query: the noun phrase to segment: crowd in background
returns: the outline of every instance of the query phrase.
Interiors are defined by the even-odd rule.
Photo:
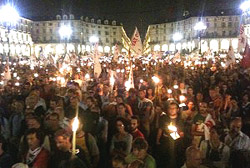
[[[70,66],[72,71],[62,73],[67,80],[63,84],[57,80],[58,69],[51,64],[33,67],[19,64],[20,60],[11,62],[12,79],[5,83],[1,83],[0,100],[0,168],[16,167],[43,168],[140,168],[190,168],[207,167],[211,168],[244,167],[249,167],[250,136],[250,71],[234,63],[226,67],[219,61],[214,62],[210,60],[196,65],[185,66],[180,57],[180,61],[163,61],[165,60],[144,62],[140,60],[134,60],[133,72],[134,88],[127,89],[124,84],[128,77],[127,68],[128,64],[117,64],[112,62],[102,63],[102,72],[97,79],[93,73],[91,66]],[[75,116],[77,107],[79,116],[80,124],[76,134],[77,154],[72,156],[72,120]],[[110,85],[110,75],[109,70],[113,70],[115,80],[114,85]],[[171,125],[176,126],[177,139],[172,136],[173,131],[168,127]],[[160,80],[156,83],[151,79],[156,75]],[[1,70],[4,72],[4,65]]]

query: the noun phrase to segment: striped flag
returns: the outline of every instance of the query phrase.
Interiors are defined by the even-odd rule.
[[[94,67],[94,75],[96,78],[100,78],[99,77],[102,71],[101,65],[99,61],[100,55],[98,49],[98,43],[96,43],[94,47],[93,57]]]
[[[244,27],[242,24],[240,28],[240,33],[238,39],[238,52],[241,52],[243,48],[244,49],[246,46],[247,42],[247,38],[245,34]]]
[[[114,54],[113,59],[116,63],[118,61],[119,49],[118,45],[116,44],[114,50]]]

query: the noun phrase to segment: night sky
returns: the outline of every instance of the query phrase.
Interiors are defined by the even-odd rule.
[[[169,21],[176,19],[183,19],[183,12],[188,11],[192,16],[199,15],[207,15],[205,14],[222,10],[237,10],[239,7],[239,5],[242,0],[8,0],[13,2],[17,7],[20,15],[31,19],[36,18],[39,16],[54,16],[57,14],[68,13],[72,13],[77,16],[85,16],[103,19],[117,20],[119,22],[123,23],[125,29],[129,37],[130,37],[136,25],[138,27],[142,37],[145,35],[147,28],[149,24],[158,23]]]

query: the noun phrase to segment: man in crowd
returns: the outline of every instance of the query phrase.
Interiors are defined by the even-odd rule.
[[[144,136],[140,130],[138,128],[140,122],[138,117],[136,116],[132,116],[130,122],[130,130],[131,128],[130,132],[133,137],[133,141],[134,140],[139,137],[144,138]]]

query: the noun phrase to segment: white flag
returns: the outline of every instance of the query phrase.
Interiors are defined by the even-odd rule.
[[[131,39],[131,48],[136,54],[141,55],[142,55],[142,50],[143,46],[142,48],[142,43],[138,29],[136,28]]]
[[[130,86],[130,88],[134,88],[134,84],[133,73],[133,68],[131,65],[130,67],[129,80],[128,79]]]
[[[100,57],[98,50],[98,44],[96,44],[94,50],[93,56],[94,66],[94,75],[96,78],[100,78],[99,77],[102,71],[101,65],[99,61],[99,57]]]
[[[7,57],[7,61],[5,66],[4,75],[4,82],[6,85],[8,81],[11,80],[11,74],[9,66],[9,60]]]
[[[244,49],[245,49],[247,41],[247,38],[245,34],[244,27],[242,24],[240,28],[240,33],[238,39],[238,52],[241,52],[243,48]]]
[[[118,61],[119,49],[117,44],[116,44],[114,50],[114,54],[113,59],[116,63]]]

